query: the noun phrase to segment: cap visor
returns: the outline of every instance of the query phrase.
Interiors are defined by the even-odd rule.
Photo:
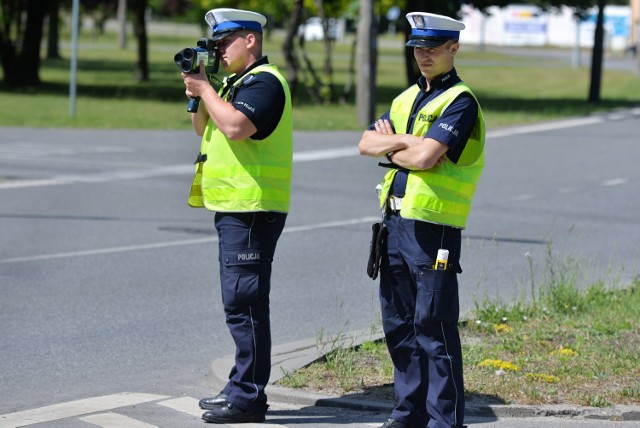
[[[411,39],[407,42],[405,46],[410,47],[418,47],[422,48],[427,47],[436,47],[441,45],[450,39],[434,39],[414,38],[416,39]]]
[[[241,28],[238,28],[234,29],[229,29],[218,32],[213,34],[211,38],[212,41],[218,41],[239,30],[241,30]]]

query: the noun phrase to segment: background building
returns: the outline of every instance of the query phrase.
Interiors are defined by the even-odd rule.
[[[478,10],[463,4],[462,15],[467,29],[461,33],[461,41],[465,43],[505,46],[546,46],[573,47],[578,46],[588,48],[593,46],[597,12],[597,8],[590,9],[585,19],[579,21],[574,17],[572,8],[564,7],[555,12],[545,12],[533,5],[510,5],[504,8],[490,7],[488,16],[484,16]],[[633,2],[640,4],[640,0],[633,0],[631,6],[606,6],[604,26],[605,32],[605,49],[623,51],[637,45],[637,37],[638,17],[633,18],[632,11]]]

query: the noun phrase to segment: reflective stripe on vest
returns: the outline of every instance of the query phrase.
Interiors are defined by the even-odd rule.
[[[293,150],[292,113],[290,91],[285,79],[274,65],[260,65],[235,82],[234,86],[238,87],[247,76],[263,72],[268,72],[276,76],[281,83],[286,97],[282,116],[275,130],[263,140],[231,141],[209,120],[202,139],[201,153],[206,155],[206,162],[198,162],[188,204],[194,207],[205,207],[213,211],[226,212],[271,211],[288,212],[290,201],[290,188]],[[223,99],[228,100],[229,90]]]
[[[448,160],[443,164],[427,170],[414,170],[409,172],[401,212],[402,217],[462,228],[466,227],[466,222],[471,206],[471,201],[484,165],[484,153],[485,127],[482,112],[478,104],[478,116],[475,125],[457,164]],[[412,134],[422,136],[442,113],[461,93],[466,92],[475,97],[469,88],[462,82],[449,89],[427,104],[417,113]],[[413,104],[420,90],[415,84],[396,98],[391,106],[390,117],[395,128],[399,133],[406,129]],[[384,176],[380,198],[381,209],[388,198],[389,191],[397,170],[392,169]]]

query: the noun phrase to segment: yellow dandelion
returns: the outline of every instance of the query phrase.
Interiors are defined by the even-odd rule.
[[[501,323],[501,324],[494,325],[494,328],[496,332],[502,334],[508,333],[513,330],[512,329],[511,327],[505,324]]]
[[[552,375],[543,374],[541,373],[527,373],[525,377],[527,381],[540,382],[553,383],[557,383],[561,380],[557,377]]]
[[[515,371],[519,371],[520,367],[510,362],[497,359],[485,359],[477,365],[480,367],[489,367],[505,371],[508,370]]]
[[[573,357],[578,355],[578,353],[571,349],[562,347],[558,350],[553,351],[552,350],[551,355],[557,355],[569,357]]]

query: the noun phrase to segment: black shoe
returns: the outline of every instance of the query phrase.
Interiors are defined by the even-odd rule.
[[[378,428],[409,428],[409,425],[399,422],[391,418],[389,418],[385,423]]]
[[[221,392],[214,397],[208,397],[204,398],[199,401],[199,408],[207,410],[214,410],[222,406],[227,403],[227,397],[226,393]]]
[[[265,413],[260,411],[260,413],[243,410],[228,402],[226,404],[214,410],[207,411],[202,415],[202,419],[207,422],[216,423],[233,423],[256,422],[264,422],[265,418]]]

